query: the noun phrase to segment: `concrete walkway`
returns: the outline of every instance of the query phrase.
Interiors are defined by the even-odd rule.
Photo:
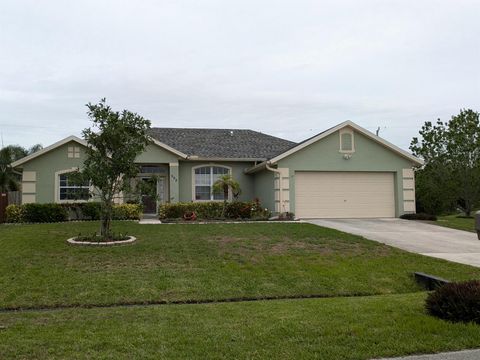
[[[147,224],[151,225],[158,224],[162,224],[162,223],[159,219],[153,218],[144,218],[139,221],[139,224]]]
[[[332,228],[345,232],[354,234],[408,251],[418,253],[424,255],[475,266],[480,267],[480,241],[475,233],[457,230],[420,222],[389,218],[387,219],[314,219],[308,220],[308,222],[325,227]]]
[[[426,355],[417,355],[405,357],[389,358],[388,360],[480,360],[480,350],[466,350],[464,351],[451,352]],[[387,360],[387,359],[376,359],[379,360]]]

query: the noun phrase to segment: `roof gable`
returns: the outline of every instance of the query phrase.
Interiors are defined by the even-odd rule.
[[[363,128],[351,121],[345,121],[338,125],[320,133],[302,142],[297,144],[286,151],[272,158],[268,162],[269,164],[273,164],[290,155],[318,141],[320,141],[330,135],[344,128],[349,127],[360,133],[371,140],[372,140],[397,154],[398,155],[407,159],[418,165],[422,165],[424,161],[380,137]]]
[[[86,142],[84,140],[72,135],[57,142],[34,153],[20,159],[12,163],[12,167],[18,167],[29,161],[34,159],[47,153],[61,146],[73,141],[85,147],[87,146]]]

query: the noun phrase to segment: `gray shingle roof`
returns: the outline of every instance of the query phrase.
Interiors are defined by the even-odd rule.
[[[268,159],[287,150],[296,144],[293,142],[251,130],[239,129],[213,129],[191,128],[151,128],[150,135],[154,138],[167,145],[188,155],[206,158],[235,158],[258,159]]]

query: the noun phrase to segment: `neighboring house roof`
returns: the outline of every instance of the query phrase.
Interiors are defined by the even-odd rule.
[[[228,159],[265,160],[284,152],[292,147],[296,145],[296,143],[259,132],[243,129],[216,129],[194,128],[153,128],[149,131],[151,136],[161,142],[188,155],[192,159],[198,158],[205,159]]]
[[[72,135],[38,151],[31,154],[16,161],[11,164],[14,168],[22,165],[27,162],[44,154],[59,147],[72,141],[74,141],[80,144],[80,145],[87,146],[86,142],[84,140]]]
[[[289,149],[247,170],[247,173],[253,173],[266,167],[266,165],[272,165],[298,151],[346,127],[350,127],[372,140],[401,156],[411,161],[418,166],[420,166],[424,163],[422,159],[418,158],[404,150],[374,134],[351,121],[345,121],[314,136],[294,145]]]

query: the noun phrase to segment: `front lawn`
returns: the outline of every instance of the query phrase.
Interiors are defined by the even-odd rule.
[[[106,248],[70,246],[65,240],[80,233],[92,233],[99,227],[97,222],[28,225],[0,225],[0,308],[37,307],[156,302],[165,301],[297,296],[331,296],[406,293],[420,290],[413,279],[412,272],[421,271],[452,280],[480,278],[480,269],[410,253],[355,236],[309,224],[274,224],[142,225],[132,222],[115,222],[115,231],[136,235],[139,241],[132,245]]]
[[[56,311],[0,313],[0,357],[6,359],[20,358],[25,359],[203,359],[309,359],[338,360],[345,359],[358,360],[382,357],[455,350],[480,347],[480,326],[471,324],[453,324],[427,316],[423,309],[424,293],[368,297],[297,300],[198,305],[171,305],[102,309],[72,309]]]
[[[475,227],[475,220],[472,218],[458,217],[458,214],[453,214],[455,215],[439,216],[437,222],[434,222],[438,225],[471,232],[476,232]]]

